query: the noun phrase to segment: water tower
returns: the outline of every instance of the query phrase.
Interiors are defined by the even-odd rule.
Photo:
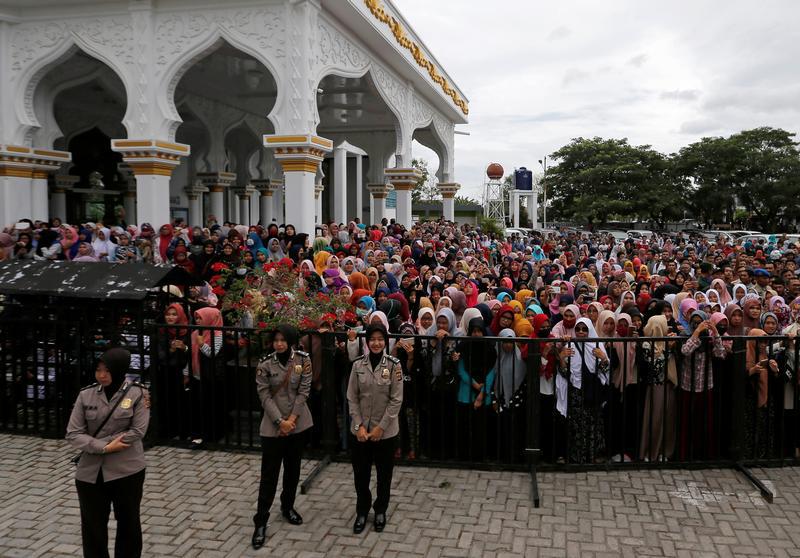
[[[484,212],[484,218],[493,220],[502,226],[505,226],[506,222],[505,204],[502,179],[503,181],[504,169],[499,163],[490,163],[486,170],[486,174],[489,180],[485,183],[483,200]]]

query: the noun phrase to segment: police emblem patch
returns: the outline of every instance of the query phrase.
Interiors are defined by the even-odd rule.
[[[384,380],[388,380],[390,377],[390,373],[388,369],[389,368],[384,368],[382,372],[382,377]]]
[[[120,408],[124,409],[128,409],[130,408],[132,404],[132,400],[129,398],[125,398],[120,404]]]

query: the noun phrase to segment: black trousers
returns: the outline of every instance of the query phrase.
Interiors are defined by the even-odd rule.
[[[145,469],[135,474],[108,482],[104,482],[101,469],[96,484],[80,481],[76,481],[80,507],[83,554],[84,558],[108,558],[108,523],[112,503],[117,526],[114,557],[119,558],[140,558],[142,551],[142,535],[140,517],[140,505],[142,497]]]
[[[357,497],[356,511],[357,515],[367,515],[372,506],[376,514],[386,513],[389,503],[394,461],[394,453],[397,442],[397,436],[375,442],[371,441],[359,442],[356,437],[351,435],[350,444],[354,481]],[[377,497],[373,503],[370,488],[371,469],[374,462],[377,474]]]
[[[280,498],[281,502],[281,509],[288,510],[294,507],[295,499],[300,476],[301,458],[306,439],[306,431],[299,433],[281,437],[261,437],[262,457],[257,512],[254,517],[254,522],[257,526],[267,524],[270,510],[276,493],[281,464],[283,462],[283,484]]]

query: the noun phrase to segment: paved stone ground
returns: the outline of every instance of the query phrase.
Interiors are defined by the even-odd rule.
[[[396,470],[388,525],[384,534],[373,533],[370,524],[364,534],[355,537],[351,530],[355,502],[349,464],[331,464],[306,495],[299,495],[297,505],[306,522],[302,527],[291,527],[279,517],[270,522],[267,547],[257,552],[249,547],[259,468],[259,455],[156,448],[149,451],[143,510],[144,556],[280,556],[284,558],[327,556],[473,556],[477,557],[504,556],[687,556],[800,556],[800,468],[756,470],[760,478],[769,480],[778,492],[774,504],[767,504],[739,474],[728,470],[688,471],[647,471],[599,473],[550,473],[539,475],[543,507],[534,510],[529,500],[529,480],[525,474],[400,467]],[[60,441],[0,434],[0,557],[80,556],[79,514],[69,458],[75,453]],[[304,477],[314,462],[304,462]]]

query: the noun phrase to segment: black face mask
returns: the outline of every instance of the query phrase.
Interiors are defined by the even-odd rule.
[[[543,328],[537,331],[537,337],[542,338],[546,338],[550,335],[551,331],[551,328]]]
[[[720,335],[724,334],[727,330],[727,326],[725,325],[717,325],[716,328],[718,332]]]

